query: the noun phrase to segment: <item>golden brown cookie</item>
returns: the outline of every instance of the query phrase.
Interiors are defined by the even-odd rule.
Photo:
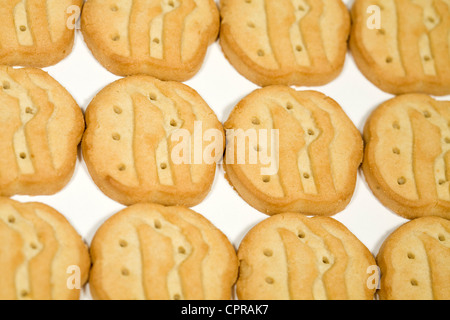
[[[299,91],[283,86],[270,86],[255,91],[238,103],[225,124],[228,143],[224,163],[226,177],[242,198],[258,210],[271,215],[284,212],[297,212],[313,215],[332,215],[344,209],[350,201],[354,191],[357,175],[357,170],[362,160],[363,146],[361,134],[341,108],[335,101],[321,93],[313,91]]]
[[[0,7],[0,57],[0,64],[15,66],[44,67],[53,65],[65,58],[72,50],[74,39],[75,23],[81,11],[83,0],[2,0]]]
[[[418,92],[436,95],[445,95],[450,94],[450,58],[449,54],[450,10],[448,1],[441,0],[431,1],[419,0],[415,1],[405,0],[356,0],[352,9],[353,26],[351,32],[350,47],[356,63],[361,71],[371,82],[382,90],[393,94],[414,93]]]
[[[219,13],[214,0],[88,0],[84,6],[81,21],[81,28],[85,41],[95,58],[107,69],[116,75],[125,76],[139,74],[147,74],[163,80],[185,81],[195,75],[202,65],[208,46],[216,40],[219,28]]]
[[[126,205],[142,202],[154,202],[166,205],[182,205],[190,207],[200,203],[208,193],[215,177],[216,160],[210,161],[203,155],[214,154],[218,161],[223,153],[224,147],[223,127],[213,112],[196,91],[185,85],[177,82],[164,82],[149,76],[131,76],[112,83],[98,93],[86,110],[86,119],[87,127],[82,144],[83,155],[88,169],[94,181],[105,194],[113,199]],[[201,140],[208,131],[216,134],[216,140],[209,142]],[[208,148],[217,144],[216,153]]]
[[[6,300],[21,299],[52,300],[80,299],[80,288],[87,282],[90,265],[90,261],[87,247],[75,230],[63,216],[52,208],[40,203],[22,203],[6,198],[0,198],[0,300]]]
[[[204,300],[230,299],[232,287],[237,277],[237,260],[235,250],[224,234],[201,215],[185,207],[165,207],[157,204],[141,203],[127,208],[114,215],[103,224],[96,233],[92,242],[91,251],[93,265],[90,278],[90,289],[94,299],[131,300],[137,299],[160,300]]]
[[[61,190],[72,177],[77,159],[77,148],[84,130],[84,118],[81,110],[73,98],[59,83],[46,73],[38,69],[30,68],[15,69],[8,67],[0,66],[0,195],[11,196],[16,194],[33,195],[46,195],[53,194]]]
[[[375,289],[370,289],[368,285],[370,273],[370,268],[376,265],[375,260],[370,252],[343,224],[329,217],[321,217],[309,218],[300,214],[290,213],[284,213],[269,218],[259,223],[248,232],[239,246],[238,255],[240,266],[237,284],[237,294],[239,299],[250,300],[370,300],[374,298]]]
[[[410,219],[431,215],[439,216],[450,219],[450,101],[437,101],[425,94],[405,94],[386,101],[375,110],[367,121],[364,131],[364,139],[366,144],[364,161],[362,166],[366,181],[374,194],[384,205],[403,217]]]
[[[251,81],[262,86],[279,84],[284,85],[312,86],[323,85],[331,81],[339,75],[343,67],[347,50],[347,41],[350,30],[350,18],[348,10],[341,0],[316,0],[312,1],[302,0],[222,0],[220,3],[222,19],[220,37],[220,43],[226,57],[239,73]]]
[[[379,293],[380,299],[387,300],[450,300],[450,221],[439,217],[423,217],[411,221],[399,227],[385,240],[377,256],[377,261],[381,271],[381,281]]]

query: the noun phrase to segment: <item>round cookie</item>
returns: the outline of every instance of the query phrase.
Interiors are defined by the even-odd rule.
[[[0,65],[22,66],[35,67],[47,67],[56,64],[68,55],[72,50],[74,40],[75,28],[75,23],[79,16],[83,2],[82,0],[34,0],[30,1],[22,0],[3,0],[0,9],[0,50]]]
[[[373,300],[375,289],[369,289],[370,268],[376,265],[375,260],[368,249],[341,223],[329,217],[319,217],[309,218],[300,214],[292,213],[284,213],[263,220],[249,231],[240,244],[238,251],[238,256],[240,267],[236,290],[239,299],[246,300]]]
[[[23,203],[0,197],[0,284],[0,300],[28,299],[43,300],[75,300],[80,298],[80,288],[87,282],[90,265],[90,261],[87,247],[75,230],[63,216],[52,208],[40,203]]]
[[[314,86],[323,85],[333,80],[341,73],[344,63],[347,50],[347,41],[350,30],[350,16],[348,10],[341,0],[316,0],[312,1],[302,0],[220,0],[222,18],[220,36],[220,43],[226,57],[240,74],[260,86],[277,85]]]
[[[154,202],[166,205],[182,205],[190,207],[198,204],[206,197],[214,180],[217,161],[221,158],[224,148],[224,129],[214,113],[197,93],[186,85],[176,82],[163,82],[149,76],[131,76],[119,80],[109,85],[98,93],[86,110],[86,119],[87,127],[82,143],[83,156],[89,171],[94,181],[107,196],[126,205],[142,202]],[[209,131],[216,139],[212,142],[198,141],[206,136]],[[213,159],[207,159],[206,154],[214,155]]]
[[[92,0],[88,0],[84,6],[81,19],[81,30],[87,45],[96,59],[108,70],[116,75],[125,76],[140,74],[147,74],[162,80],[186,81],[195,75],[201,67],[209,45],[216,40],[219,30],[219,15],[217,7],[213,0]]]
[[[381,280],[379,294],[380,299],[385,300],[450,300],[450,221],[439,217],[424,217],[410,221],[396,229],[384,242],[377,256],[377,261],[381,271]]]
[[[371,115],[367,121],[364,131],[364,139],[366,144],[364,161],[362,167],[365,178],[374,195],[387,207],[403,217],[410,219],[431,215],[439,216],[450,219],[450,101],[437,101],[425,94],[405,94],[389,100],[379,106]]]
[[[201,215],[185,207],[165,207],[157,204],[141,203],[127,208],[114,215],[103,224],[96,233],[91,245],[92,267],[90,279],[90,289],[94,299],[131,300],[207,300],[230,299],[232,287],[236,279],[238,266],[235,250],[224,234]]]
[[[375,2],[371,0],[356,0],[352,9],[353,22],[350,40],[350,48],[356,63],[363,75],[381,90],[394,94],[415,93],[425,93],[435,95],[450,95],[450,61],[449,54],[450,10],[448,1],[438,0],[432,1],[382,0]]]
[[[73,174],[77,159],[77,147],[81,139],[84,129],[84,118],[81,110],[73,98],[56,80],[40,69],[28,68],[15,69],[8,67],[0,66],[0,137],[0,196],[10,196],[18,194],[27,195],[49,195],[60,191],[70,180]]]
[[[269,86],[253,92],[237,104],[224,125],[227,136],[227,146],[224,163],[226,177],[242,198],[258,210],[269,215],[285,212],[298,212],[310,215],[332,215],[343,210],[350,201],[353,194],[357,177],[357,170],[362,160],[363,144],[361,135],[357,129],[341,108],[335,101],[319,92],[311,91],[299,91],[283,86]]]

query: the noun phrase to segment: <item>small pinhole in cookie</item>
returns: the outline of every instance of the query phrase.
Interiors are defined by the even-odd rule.
[[[399,155],[400,153],[400,149],[398,148],[393,148],[393,153]]]
[[[159,44],[160,43],[160,39],[158,38],[154,38],[153,41],[154,43]]]
[[[112,139],[116,141],[119,141],[121,138],[120,134],[116,133],[113,133],[112,135]]]
[[[388,56],[385,61],[387,61],[385,62],[389,64],[393,62],[393,58],[389,56]]]
[[[169,0],[168,4],[170,7],[174,7],[175,5],[173,1],[174,0]]]
[[[263,182],[265,183],[269,183],[270,181],[270,176],[264,176],[262,179]]]
[[[288,102],[287,101],[286,108],[288,110],[292,110],[293,108],[293,107],[292,103]]]
[[[392,128],[399,130],[400,128],[400,124],[398,122],[394,122],[392,126],[394,127]]]
[[[410,283],[411,283],[412,286],[418,286],[418,281],[415,279],[411,279]]]
[[[273,284],[274,283],[274,279],[271,277],[266,277],[265,281],[266,281],[267,284]]]
[[[173,300],[180,300],[181,298],[180,294],[176,294],[173,296]]]
[[[20,31],[25,32],[27,29],[27,27],[23,25],[22,25],[19,27]]]
[[[256,145],[255,147],[254,145],[254,150],[258,152],[262,151],[261,150],[261,149],[260,145]]]
[[[32,108],[31,107],[27,107],[25,110],[26,113],[29,114],[33,114],[34,113]]]
[[[245,0],[246,3],[250,4],[252,1],[253,0]]]
[[[118,166],[118,170],[121,171],[125,171],[126,169],[126,168],[125,164],[121,164]]]
[[[296,49],[297,52],[301,52],[303,49],[301,45],[297,45],[295,49]]]
[[[265,54],[265,52],[261,49],[257,51],[257,55],[261,57],[263,57]]]
[[[126,240],[119,240],[119,246],[123,248],[128,246],[128,244]]]
[[[149,99],[152,101],[156,101],[157,99],[157,98],[156,94],[151,93],[149,96]]]
[[[6,90],[10,89],[10,83],[8,81],[4,81],[2,85],[3,89]]]
[[[329,264],[329,259],[327,257],[323,257],[322,260],[323,263],[325,264]]]
[[[443,242],[444,240],[445,242],[445,236],[441,234],[438,236],[439,241]]]
[[[435,19],[432,17],[428,17],[427,20],[431,23],[435,23]]]
[[[387,34],[386,33],[385,29],[379,29],[378,32],[378,34],[383,35]]]
[[[445,138],[445,143],[450,144],[450,138],[448,137]]]
[[[162,226],[160,221],[159,220],[155,220],[154,223],[154,227],[157,229],[161,229]]]
[[[398,177],[397,183],[398,181],[398,185],[402,185],[406,184],[406,178],[404,177],[400,177],[399,179]]]
[[[19,155],[20,158],[22,159],[26,159],[26,154],[23,152],[22,151]]]
[[[305,179],[309,179],[310,178],[310,174],[308,173],[304,173],[303,176]]]
[[[177,124],[176,120],[172,119],[170,122],[170,126],[175,127],[177,126]]]
[[[37,245],[34,243],[30,243],[30,248],[34,250],[37,249]]]
[[[250,28],[255,28],[255,24],[252,22],[247,22],[247,26]]]
[[[187,253],[186,252],[185,248],[181,246],[179,247],[178,248],[178,253],[183,254]]]
[[[110,8],[111,11],[116,12],[117,12],[119,8],[118,7],[117,5],[112,5]]]
[[[20,295],[22,297],[27,297],[29,293],[27,293],[29,292],[25,290],[21,290]]]
[[[442,179],[440,179],[438,183],[440,184],[438,185],[442,185],[446,183],[446,181]]]
[[[111,40],[116,42],[120,40],[120,35],[116,34],[117,35],[113,35],[111,38]]]
[[[426,61],[427,62],[431,60],[431,57],[429,56],[425,56],[423,57],[424,61]]]
[[[12,224],[15,223],[16,220],[14,216],[9,216],[8,218],[8,222]]]
[[[253,117],[252,120],[252,124],[256,125],[260,125],[260,121],[257,117]]]
[[[113,109],[116,114],[121,114],[122,113],[122,109],[120,107],[116,106],[114,106]]]
[[[302,6],[300,5],[296,8],[300,11],[305,11],[305,8]]]
[[[167,169],[167,164],[165,163],[161,163],[160,166],[161,169],[163,170]]]
[[[423,114],[425,118],[431,118],[431,113],[428,111],[424,111]]]
[[[315,134],[313,130],[311,129],[309,129],[307,133],[309,134],[307,135],[313,136]]]
[[[409,252],[407,255],[408,259],[412,260],[415,259],[415,255],[413,253]]]
[[[130,273],[128,269],[126,268],[122,268],[121,273],[123,276],[129,276]]]
[[[300,231],[300,233],[299,231],[297,236],[299,237],[297,238],[304,239],[306,235],[305,234],[304,232]]]
[[[263,254],[267,257],[271,257],[273,255],[273,251],[269,249],[265,249],[263,252]]]

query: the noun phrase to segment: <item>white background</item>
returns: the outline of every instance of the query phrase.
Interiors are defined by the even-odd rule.
[[[88,173],[79,150],[78,163],[73,178],[65,188],[55,195],[32,197],[15,195],[14,199],[25,202],[32,201],[40,201],[53,207],[65,216],[88,244],[101,224],[112,215],[125,207],[103,195],[93,182]],[[209,49],[202,68],[196,77],[184,83],[195,89],[215,112],[221,122],[225,122],[232,109],[239,101],[258,87],[238,74],[225,58],[217,41]],[[354,195],[351,202],[345,210],[332,217],[341,222],[362,241],[375,256],[386,237],[395,229],[407,221],[382,206],[369,189],[360,170]],[[241,199],[224,178],[223,168],[219,164],[214,184],[210,193],[202,203],[192,209],[202,214],[223,232],[237,249],[244,235],[257,223],[268,217],[254,209]],[[55,66],[44,69],[64,86],[73,96],[84,111],[92,99],[102,88],[119,78],[106,70],[95,60],[83,41],[81,32],[77,30],[73,52],[65,59]],[[307,88],[322,92],[336,100],[361,132],[368,116],[377,105],[394,96],[381,92],[359,72],[349,52],[342,74],[330,84],[321,87]],[[82,299],[91,299],[87,285],[82,294]],[[343,0],[349,8],[354,0]],[[450,96],[437,98],[450,100]],[[306,88],[296,88],[301,91]]]

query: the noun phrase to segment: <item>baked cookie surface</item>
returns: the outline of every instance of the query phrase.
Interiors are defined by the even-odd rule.
[[[0,66],[0,137],[0,195],[11,196],[16,194],[29,195],[49,195],[60,191],[69,181],[73,174],[77,159],[77,148],[84,130],[84,118],[81,110],[73,98],[59,83],[46,73],[38,69],[30,68],[14,69],[10,67]]]
[[[357,170],[362,160],[363,144],[361,135],[349,118],[335,101],[321,93],[313,91],[299,91],[283,86],[270,86],[256,90],[239,102],[224,125],[228,142],[224,162],[225,176],[241,197],[257,210],[270,215],[285,212],[297,212],[312,215],[332,215],[344,209],[350,201],[354,191],[357,175]]]
[[[448,49],[450,40],[448,35],[450,31],[450,6],[448,1],[439,0],[435,1],[385,0],[375,2],[370,0],[356,0],[352,9],[353,25],[350,40],[350,47],[356,63],[361,71],[371,82],[382,90],[393,94],[416,93],[425,93],[435,95],[445,95],[450,94],[450,54]]]
[[[26,299],[43,300],[64,300],[80,299],[80,288],[87,282],[90,265],[90,260],[87,247],[75,230],[61,214],[46,205],[39,203],[22,203],[6,198],[0,198],[0,284],[0,300]]]
[[[201,215],[184,207],[168,207],[147,203],[140,203],[127,208],[114,215],[103,224],[96,233],[91,245],[91,253],[93,264],[90,279],[91,295],[96,299],[129,300],[139,299],[156,300],[214,300],[231,298],[231,289],[237,277],[237,260],[235,250],[224,234]]]
[[[379,293],[380,299],[387,300],[450,300],[450,221],[439,217],[424,217],[410,221],[396,229],[384,242],[377,256],[377,261],[381,271],[381,281]]]
[[[220,36],[220,43],[226,57],[239,73],[251,81],[261,86],[276,85],[287,85],[312,86],[323,85],[331,81],[339,75],[343,67],[347,50],[347,41],[350,30],[350,17],[347,9],[341,0],[316,0],[312,1],[298,0],[222,0],[219,4],[222,18]]]
[[[424,94],[405,94],[387,101],[375,109],[367,121],[364,131],[365,149],[365,155],[362,167],[365,178],[370,188],[375,195],[384,205],[398,214],[408,219],[412,219],[429,215],[439,216],[450,219],[450,101],[438,101]]]
[[[81,10],[83,0],[0,0],[0,37],[0,64],[4,65],[36,67],[45,67],[53,65],[60,61],[64,58],[71,52],[74,40],[75,22]]]
[[[98,93],[86,110],[86,120],[87,126],[82,143],[83,156],[90,174],[97,185],[107,196],[126,205],[142,202],[154,202],[166,205],[182,205],[190,207],[200,203],[207,195],[215,178],[216,160],[210,162],[205,156],[210,143],[194,144],[196,137],[201,137],[209,130],[217,135],[213,144],[217,143],[218,152],[214,155],[219,159],[223,153],[224,137],[223,128],[214,113],[196,91],[185,85],[177,82],[164,82],[149,76],[131,76],[119,80],[109,85]],[[194,137],[194,133],[200,125],[201,134]]]
[[[321,217],[309,218],[300,214],[290,213],[284,213],[269,218],[259,223],[248,232],[241,243],[238,250],[238,257],[240,265],[239,276],[237,283],[237,294],[239,299],[244,300],[317,300],[321,299],[340,300],[370,300],[374,298],[375,289],[369,289],[368,282],[370,282],[368,268],[376,265],[375,260],[369,250],[341,223],[329,217]]]
[[[116,75],[125,76],[140,74],[147,74],[162,80],[186,81],[197,73],[203,62],[208,46],[216,40],[219,29],[219,13],[214,0],[88,0],[84,6],[81,21],[81,29],[86,43],[96,59],[107,69]]]

